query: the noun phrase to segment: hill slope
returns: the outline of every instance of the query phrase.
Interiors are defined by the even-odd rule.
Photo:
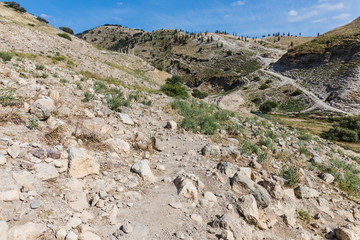
[[[359,106],[360,102],[360,17],[352,22],[346,25],[333,30],[318,37],[314,40],[296,47],[290,50],[274,65],[274,69],[287,76],[297,79],[306,87],[311,90],[320,97],[333,105],[349,112],[360,114]]]
[[[95,44],[108,49],[116,51],[132,53],[147,61],[159,69],[165,70],[170,73],[183,76],[188,86],[195,87],[201,87],[210,91],[226,90],[226,91],[245,84],[247,75],[261,68],[262,62],[258,61],[257,55],[268,53],[278,54],[282,51],[265,49],[258,43],[240,40],[235,37],[219,34],[210,33],[194,34],[187,34],[174,30],[159,30],[151,32],[147,32],[129,29],[118,26],[110,26],[106,25],[92,29],[77,35],[81,38]]]

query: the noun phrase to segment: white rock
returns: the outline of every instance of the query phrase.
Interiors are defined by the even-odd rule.
[[[0,155],[0,166],[4,165],[5,163],[6,165],[7,160],[5,156],[1,154]]]
[[[56,107],[53,100],[49,97],[44,97],[39,99],[34,102],[31,108],[31,112],[40,120],[44,120],[48,119],[51,115],[56,109]]]
[[[124,124],[130,125],[132,126],[136,124],[134,122],[128,114],[121,113],[117,113],[117,115]]]
[[[60,175],[59,174],[55,167],[51,165],[45,163],[35,164],[35,170],[37,171],[36,176],[40,179],[44,181],[51,180],[56,178]]]
[[[65,240],[78,240],[78,236],[72,231],[70,231],[66,236]]]
[[[6,221],[0,221],[0,240],[7,240],[8,225],[7,225]]]
[[[55,237],[56,235],[56,239],[60,240],[64,240],[67,234],[67,233],[66,229],[62,228],[57,231]]]
[[[38,240],[42,234],[42,233],[46,231],[46,227],[43,225],[30,222],[27,223],[22,225],[18,225],[11,228],[8,232],[8,239],[6,240]]]
[[[127,219],[125,222],[121,227],[121,229],[124,233],[129,234],[133,232],[133,228],[131,224]]]
[[[128,153],[130,152],[131,148],[130,144],[126,142],[119,138],[111,138],[104,142],[107,144],[117,153],[119,154]]]
[[[68,151],[69,155],[68,160],[69,158],[69,175],[75,178],[82,178],[88,175],[93,174],[99,174],[100,168],[100,164],[92,156],[88,154],[86,150],[82,148],[70,147]]]
[[[84,232],[80,234],[79,239],[80,240],[101,240],[101,238],[97,235],[91,232],[87,231],[88,232]]]
[[[18,189],[14,189],[10,190],[2,191],[0,193],[0,201],[10,202],[11,201],[19,200],[20,196],[20,190]]]
[[[201,224],[203,223],[203,220],[201,216],[197,214],[192,214],[191,213],[190,218],[196,222],[196,223]]]
[[[182,176],[178,176],[174,181],[175,184],[178,190],[178,194],[190,199],[192,199],[196,201],[198,198],[198,190],[192,180]]]
[[[165,128],[167,128],[173,130],[177,130],[178,126],[177,128],[177,123],[174,121],[168,121],[166,124]]]
[[[132,171],[140,175],[143,179],[143,180],[151,182],[156,182],[157,180],[157,179],[152,172],[150,168],[148,160],[142,160],[136,163],[131,167],[131,171]]]
[[[247,221],[248,222],[256,225],[258,223],[259,219],[259,213],[256,200],[253,195],[249,194],[251,195],[246,195],[239,198],[238,205],[238,210],[244,217]]]
[[[296,197],[301,199],[304,198],[313,198],[318,197],[320,196],[319,192],[318,192],[314,189],[312,189],[306,186],[301,185],[301,186],[298,187],[294,189],[294,194],[295,192]]]
[[[74,229],[80,225],[81,223],[82,225],[82,220],[80,218],[76,217],[72,217],[67,223],[67,224],[65,228],[68,230]]]
[[[15,143],[7,149],[7,153],[14,159],[18,157],[20,153],[21,149],[20,151],[20,143]]]
[[[324,173],[320,174],[319,177],[323,180],[328,183],[330,183],[334,182],[335,178],[332,174]]]

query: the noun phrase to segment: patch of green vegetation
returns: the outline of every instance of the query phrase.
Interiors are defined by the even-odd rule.
[[[182,98],[180,99],[185,99],[189,97],[189,94],[185,86],[182,85],[182,81],[180,77],[178,76],[173,76],[170,78],[166,79],[166,84],[165,84],[161,87],[161,91],[165,93],[167,95],[171,97]]]
[[[69,34],[74,35],[74,32],[71,28],[67,27],[59,27],[60,30],[64,31],[64,32]]]
[[[278,106],[278,104],[276,102],[272,101],[268,101],[264,102],[264,103],[260,105],[259,110],[263,113],[268,113],[272,111],[272,110]]]
[[[335,125],[329,130],[321,134],[322,137],[330,140],[347,142],[351,143],[355,143],[360,141],[360,117],[344,117],[346,118],[341,118],[335,119]]]
[[[307,222],[310,221],[311,217],[309,211],[308,211],[301,209],[297,211],[298,215],[298,218],[302,220]]]
[[[209,95],[207,94],[209,93],[203,92],[197,89],[193,89],[192,96],[199,99],[203,99],[207,97]]]
[[[282,103],[281,104],[279,107],[280,110],[286,112],[300,112],[306,109],[306,104],[298,100],[290,99]]]
[[[246,62],[241,63],[240,67],[235,71],[239,73],[240,73],[244,76],[246,76],[260,69],[262,67],[256,59],[251,59],[253,60],[244,61]]]
[[[64,38],[70,41],[72,41],[72,39],[68,34],[64,33],[58,33],[57,35],[60,37]]]
[[[255,98],[251,100],[254,104],[259,105],[262,103],[262,99],[258,97]]]
[[[296,89],[291,95],[292,96],[298,96],[302,94],[304,92],[300,89]]]
[[[7,7],[12,8],[17,11],[23,13],[27,12],[26,9],[19,4],[13,1],[5,1],[4,3],[6,8]]]
[[[37,64],[35,66],[37,71],[38,70],[44,70],[45,68],[45,66],[41,64]]]
[[[15,91],[14,89],[4,88],[0,88],[0,105],[5,106],[12,106],[16,105],[21,101],[15,95]]]
[[[0,58],[5,62],[10,61],[12,59],[13,55],[12,53],[8,52],[0,52]]]
[[[307,134],[304,132],[300,132],[300,134],[298,136],[299,139],[305,141],[310,141],[312,139],[311,135]]]
[[[82,99],[82,102],[88,102],[92,100],[95,96],[95,95],[87,91],[87,92],[84,93],[84,99]]]
[[[269,150],[270,148],[270,150],[274,148],[274,144],[272,140],[273,139],[267,138],[261,138],[259,142],[260,146],[266,146]]]
[[[265,83],[266,84],[262,84],[259,88],[261,90],[265,90],[271,87],[269,85]]]
[[[296,186],[299,182],[300,178],[299,172],[299,168],[296,166],[286,166],[281,169],[280,174],[286,181],[286,185],[292,187]]]
[[[260,148],[255,144],[248,140],[244,140],[240,148],[240,150],[242,154],[246,154],[249,155],[254,154],[258,155],[260,152]]]
[[[67,57],[62,55],[59,54],[61,53],[56,53],[56,55],[49,57],[52,59],[53,63],[55,63],[67,60]]]
[[[69,82],[69,80],[62,78],[61,77],[60,82],[63,84],[65,84]]]
[[[40,22],[47,24],[50,22],[44,18],[40,16],[39,15],[36,19]]]
[[[110,109],[116,111],[118,111],[121,106],[129,107],[130,105],[130,101],[124,97],[123,92],[119,89],[112,88],[111,90],[110,88],[110,93],[107,98],[107,102]]]
[[[37,117],[33,115],[28,118],[28,122],[27,127],[30,129],[37,129],[39,125],[39,121]]]
[[[230,116],[234,116],[234,113],[227,111],[221,109],[215,106],[201,101],[189,100],[176,100],[171,103],[171,108],[177,110],[180,115],[184,117],[180,124],[181,127],[188,131],[210,135],[214,134],[218,129],[222,129],[230,131],[236,129],[235,124],[229,120]]]

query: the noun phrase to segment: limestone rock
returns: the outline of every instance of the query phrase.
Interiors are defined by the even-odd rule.
[[[114,151],[119,154],[129,153],[131,149],[131,148],[130,144],[119,138],[111,138],[104,142],[109,145],[113,150]]]
[[[335,178],[332,174],[324,173],[320,174],[319,177],[323,180],[328,183],[330,183],[334,182]]]
[[[335,234],[337,239],[342,240],[357,240],[356,236],[355,236],[354,232],[351,231],[351,230],[341,227],[340,228],[336,228],[334,231]]]
[[[77,234],[76,234],[72,231],[70,231],[66,236],[65,240],[78,240],[78,238]]]
[[[205,146],[201,149],[201,152],[204,157],[205,156],[211,156],[216,157],[220,156],[221,152],[220,147],[215,145],[207,145]]]
[[[56,107],[53,100],[49,97],[44,97],[39,99],[34,102],[31,108],[31,112],[40,120],[45,120],[49,118],[56,109]]]
[[[140,175],[144,181],[155,182],[157,181],[157,179],[152,172],[150,167],[149,164],[148,160],[142,160],[136,163],[131,167],[131,171],[136,173]]]
[[[183,176],[179,176],[174,180],[174,184],[176,185],[178,192],[179,195],[182,195],[187,198],[192,199],[196,201],[198,198],[198,190],[192,180]]]
[[[178,127],[176,122],[174,121],[168,121],[166,124],[165,128],[173,130],[177,130]]]
[[[101,238],[97,235],[91,232],[87,231],[88,232],[81,233],[79,236],[79,240],[101,240]]]
[[[246,176],[246,175],[241,174],[240,175],[238,171],[231,180],[232,189],[236,192],[240,192],[241,193],[243,188],[244,188],[252,194],[260,205],[263,207],[268,207],[271,201],[271,197],[265,188],[256,183]]]
[[[256,225],[258,223],[259,219],[259,213],[256,200],[253,195],[249,194],[251,195],[246,195],[239,198],[237,208],[241,215],[245,216],[244,217],[247,221],[248,222]]]
[[[7,240],[8,225],[7,225],[6,221],[0,221],[0,240]]]
[[[93,174],[99,174],[100,168],[100,164],[90,155],[89,155],[85,149],[73,147],[70,147],[68,151],[69,155],[69,174],[71,177],[78,178],[82,178],[88,175]]]
[[[7,153],[14,159],[18,157],[20,153],[20,143],[15,143],[7,149]]]
[[[51,165],[45,163],[35,164],[35,170],[37,171],[36,176],[40,179],[44,181],[51,180],[56,178],[60,175],[59,174],[55,167]]]
[[[4,155],[0,154],[0,166],[5,165],[7,161],[6,157]]]
[[[10,190],[0,191],[0,201],[10,202],[13,201],[19,200],[20,196],[20,190],[18,189],[14,189]]]
[[[280,184],[273,180],[266,180],[259,183],[259,184],[265,188],[270,194],[272,197],[278,200],[281,200],[283,198],[284,194],[284,192]]]
[[[17,225],[11,228],[8,232],[8,240],[38,240],[42,234],[44,231],[45,233],[46,227],[43,225],[30,222],[27,223],[22,225]]]
[[[301,185],[301,186],[298,187],[294,189],[294,192],[297,198],[301,199],[304,198],[315,198],[320,196],[319,192],[318,192],[314,189],[312,189],[306,186]]]
[[[117,115],[124,124],[133,126],[134,125],[135,125],[134,121],[132,119],[128,114],[122,113],[117,113]]]

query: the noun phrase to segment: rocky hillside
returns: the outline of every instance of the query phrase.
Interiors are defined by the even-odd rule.
[[[274,65],[274,69],[287,76],[297,79],[299,83],[307,88],[324,100],[334,106],[355,114],[360,114],[359,106],[360,82],[360,17],[352,22],[346,25],[333,30],[318,37],[314,40],[296,47],[290,50]]]
[[[33,16],[6,8],[0,4],[0,223],[0,240],[113,240],[186,239],[263,240],[318,239],[359,240],[360,218],[359,194],[360,186],[359,156],[327,141],[250,115],[237,114],[194,99],[184,100],[173,99],[160,93],[157,86],[168,75],[151,67],[141,59],[130,55],[99,50],[84,41],[72,36],[65,38],[59,36],[59,31],[36,20]]]
[[[210,92],[215,91],[223,90],[227,91],[243,85],[248,81],[247,76],[262,67],[263,63],[257,59],[257,55],[267,53],[276,57],[281,51],[275,49],[270,50],[255,42],[226,35],[212,33],[188,34],[175,30],[159,30],[151,32],[147,32],[125,28],[120,26],[113,26],[105,25],[84,32],[77,35],[81,38],[89,42],[111,50],[123,52],[128,52],[140,57],[159,69],[164,70],[172,74],[183,76],[188,86],[193,87],[199,87]]]

